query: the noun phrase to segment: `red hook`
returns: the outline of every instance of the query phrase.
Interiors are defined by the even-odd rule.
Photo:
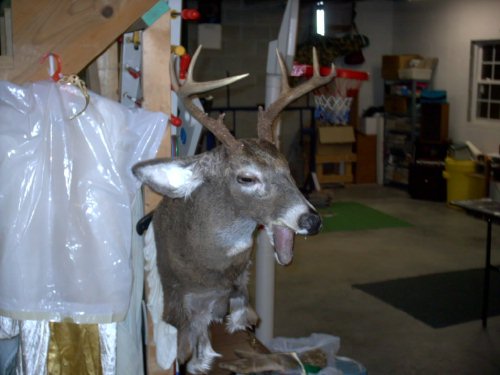
[[[43,64],[49,57],[53,57],[56,61],[56,69],[54,73],[51,76],[52,79],[57,82],[61,79],[62,63],[61,57],[57,54],[51,52],[47,52],[47,53],[43,55],[40,61],[40,64]]]
[[[172,13],[172,17],[174,18],[180,15],[184,20],[191,21],[196,21],[198,20],[202,17],[197,9],[184,9],[180,11],[182,12],[174,11]]]
[[[195,21],[199,20],[201,16],[198,10],[196,9],[184,9],[181,11],[181,15],[184,20],[191,20]]]
[[[137,69],[135,69],[127,65],[126,64],[126,69],[129,74],[135,79],[141,78],[140,77],[141,75],[141,71]]]
[[[191,57],[189,54],[185,53],[185,54],[181,56],[180,61],[180,70],[179,75],[180,79],[184,79],[186,78],[186,74],[189,67],[191,61]]]
[[[170,123],[174,126],[176,127],[180,127],[182,124],[182,119],[176,116],[172,115],[171,115],[170,119]]]

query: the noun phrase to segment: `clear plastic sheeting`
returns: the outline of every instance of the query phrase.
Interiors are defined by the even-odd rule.
[[[148,286],[147,295],[147,306],[150,313],[153,326],[154,342],[156,346],[156,359],[160,368],[166,370],[171,367],[177,356],[177,329],[163,320],[164,296],[157,264],[157,252],[153,225],[150,226],[145,235],[144,253],[145,269],[147,272],[147,282]]]
[[[317,375],[341,375],[344,373],[336,367],[336,355],[340,347],[340,337],[322,333],[312,333],[309,337],[295,338],[277,337],[272,339],[267,347],[273,352],[289,353],[291,352],[296,353],[304,365],[312,365],[317,368]],[[288,371],[286,375],[299,375],[301,371]]]
[[[70,319],[78,323],[107,323],[123,319],[129,306],[132,282],[131,257],[132,222],[131,208],[140,184],[131,173],[131,166],[141,160],[154,157],[159,146],[167,121],[166,115],[138,109],[134,110],[90,92],[90,102],[86,110],[74,119],[69,118],[84,109],[85,99],[77,87],[46,81],[20,86],[0,81],[0,209],[2,215],[0,222],[0,314],[16,319],[44,319],[55,321]]]

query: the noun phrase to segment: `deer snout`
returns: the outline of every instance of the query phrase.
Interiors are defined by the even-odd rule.
[[[318,233],[321,227],[322,221],[320,216],[317,212],[312,211],[303,214],[299,217],[298,224],[300,229],[306,231],[308,235],[313,235]]]

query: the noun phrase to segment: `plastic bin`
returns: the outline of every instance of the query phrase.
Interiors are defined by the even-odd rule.
[[[363,365],[356,361],[350,358],[337,356],[336,359],[336,368],[340,370],[343,375],[367,375],[367,370]]]
[[[485,179],[483,175],[476,173],[476,162],[471,160],[457,160],[450,157],[445,158],[445,171],[443,171],[443,176],[447,181],[447,202],[458,200],[468,200],[481,198],[485,196]]]

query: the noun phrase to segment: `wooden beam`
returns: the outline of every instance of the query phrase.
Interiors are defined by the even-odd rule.
[[[119,90],[120,84],[120,72],[119,51],[119,47],[118,43],[113,43],[108,49],[95,60],[95,64],[97,65],[97,69],[100,86],[100,94],[108,98],[116,101],[120,101],[120,94]]]
[[[170,57],[170,22],[171,16],[169,11],[163,15],[144,31],[142,38],[143,59],[142,64],[143,104],[144,108],[151,111],[160,111],[170,115],[171,111],[171,84],[169,71]],[[147,353],[147,371],[149,375],[172,375],[175,373],[173,368],[166,370],[161,369],[156,360],[156,346],[154,342],[153,324],[151,316],[148,311],[148,324],[147,328],[148,332]],[[145,188],[145,195],[144,199],[145,211],[148,212],[154,209],[163,197]],[[156,157],[168,157],[171,155],[170,126],[168,126],[163,138],[158,152]],[[146,284],[146,290],[148,294],[148,288]]]
[[[62,60],[62,72],[66,74],[77,73],[81,71],[119,37],[132,24],[153,6],[158,0],[54,0],[14,0],[12,4],[13,46],[13,58],[11,63],[0,62],[0,79],[20,83],[48,79],[47,66],[39,63],[41,57],[48,52],[58,53]]]
[[[151,111],[160,111],[170,116],[171,110],[171,84],[169,71],[170,57],[170,12],[160,17],[156,22],[145,30],[142,37],[143,49],[142,79],[143,85],[143,97],[144,95],[143,107]],[[171,153],[170,130],[170,125],[164,135],[157,157],[170,157]],[[154,209],[162,197],[148,190],[145,197],[145,211],[148,212]]]

